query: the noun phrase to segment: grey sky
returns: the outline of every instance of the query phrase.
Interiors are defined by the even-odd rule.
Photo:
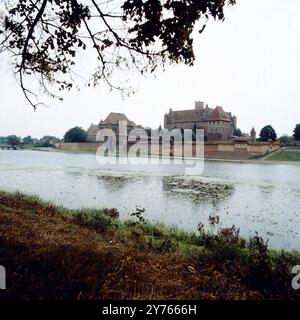
[[[4,59],[0,59],[0,135],[16,134],[21,136],[30,135],[37,137],[49,134],[61,137],[68,128],[78,125],[87,128],[91,122],[97,123],[111,111],[122,112],[138,124],[155,128],[163,124],[163,116],[171,106],[174,110],[193,108],[195,100],[203,100],[211,106],[222,105],[226,111],[230,111],[238,117],[238,126],[245,132],[249,132],[254,125],[258,132],[265,124],[272,124],[278,134],[291,133],[296,123],[300,122],[300,0],[238,0],[237,5],[226,9],[226,18],[225,23],[210,21],[204,33],[195,37],[196,62],[194,67],[187,67],[183,65],[170,67],[164,72],[156,72],[156,79],[152,76],[147,78],[136,76],[135,81],[137,94],[123,100],[118,92],[112,93],[103,87],[94,88],[84,88],[79,92],[64,93],[64,102],[51,100],[48,108],[39,108],[35,113],[27,104]]]

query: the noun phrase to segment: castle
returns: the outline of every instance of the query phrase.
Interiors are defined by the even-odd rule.
[[[118,113],[112,112],[104,119],[106,120],[100,120],[99,125],[91,124],[87,131],[87,141],[91,142],[95,142],[96,140],[96,136],[98,131],[102,129],[112,129],[115,133],[117,136],[119,133],[119,122],[121,121],[125,121],[127,125],[127,133],[134,129],[139,128],[143,128],[139,125],[137,125],[132,121],[127,118],[125,114],[121,113]]]
[[[256,132],[253,127],[250,134],[242,133],[237,131],[237,118],[229,112],[224,111],[222,107],[218,106],[214,108],[210,108],[201,101],[195,101],[195,109],[189,110],[174,111],[171,109],[164,116],[164,128],[170,131],[174,129],[204,129],[205,148],[204,149],[204,157],[211,159],[248,159],[252,157],[265,155],[278,149],[281,146],[271,141],[265,142],[260,142],[256,140]],[[118,136],[125,137],[134,128],[136,133],[141,133],[141,136],[145,134],[143,127],[128,119],[125,114],[112,112],[105,119],[96,124],[92,124],[87,131],[87,141],[74,143],[59,143],[58,148],[67,150],[69,149],[96,150],[101,143],[96,138],[98,131],[102,129],[110,129]],[[174,143],[169,152],[176,154],[182,151],[182,144],[176,147]],[[149,155],[149,140],[144,142],[143,148],[139,150]],[[160,155],[160,148],[156,149],[155,148],[150,151],[155,156]],[[127,123],[127,134],[124,130],[122,121]],[[134,145],[136,141],[131,140],[130,145]],[[193,141],[193,147],[195,151],[196,144]]]
[[[169,130],[178,129],[204,129],[204,140],[208,142],[227,141],[232,141],[234,140],[256,142],[256,133],[254,128],[252,129],[250,134],[244,134],[240,137],[235,136],[235,131],[237,128],[237,117],[231,114],[231,112],[225,112],[222,107],[218,106],[213,109],[208,107],[208,105],[204,106],[204,103],[200,101],[195,101],[195,108],[191,110],[174,111],[171,109],[164,116],[164,128]],[[102,129],[112,129],[116,135],[119,135],[119,122],[124,120],[127,124],[127,134],[133,129],[142,129],[143,127],[134,123],[133,121],[129,120],[125,114],[121,113],[111,112],[104,120],[100,120],[99,124],[91,124],[87,131],[87,142],[96,142],[96,136],[98,131]]]
[[[195,101],[195,108],[191,110],[175,111],[171,109],[164,116],[164,128],[169,130],[176,129],[204,129],[204,137],[205,141],[228,141],[234,136],[234,132],[237,127],[237,118],[229,112],[225,112],[222,107],[218,106],[213,109],[208,107],[207,104],[204,108],[204,103],[200,101]]]

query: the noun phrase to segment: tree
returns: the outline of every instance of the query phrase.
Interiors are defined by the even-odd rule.
[[[53,87],[54,83],[59,90],[71,89],[74,85],[74,78],[76,74],[74,69],[79,53],[87,49],[93,50],[95,59],[90,59],[95,62],[94,70],[89,78],[88,85],[96,85],[103,80],[110,88],[124,91],[122,85],[112,82],[111,78],[113,71],[134,68],[143,74],[148,71],[152,72],[160,65],[164,65],[168,63],[184,63],[191,66],[195,60],[192,33],[195,28],[201,33],[205,29],[207,20],[211,17],[215,20],[224,20],[224,5],[235,5],[235,0],[136,0],[109,0],[105,1],[87,0],[38,0],[34,1],[16,0],[7,2],[8,12],[6,19],[6,30],[2,35],[0,42],[0,52],[7,52],[12,58],[20,85],[27,100],[35,108],[39,103],[35,94],[28,86],[28,76],[31,80],[37,78],[45,91],[52,97],[59,97]],[[201,25],[196,23],[201,20]]]
[[[18,145],[19,145],[21,141],[20,142],[20,138],[15,135],[11,135],[7,137],[7,140],[8,144],[12,146],[12,148],[14,148]]]
[[[296,140],[300,140],[300,124],[297,124],[293,132],[294,133],[293,136],[295,139]]]
[[[292,146],[294,143],[294,137],[292,136],[284,135],[280,137],[279,140],[280,143],[285,145],[288,146]]]
[[[28,137],[24,137],[22,141],[24,143],[22,144],[32,145],[34,141],[31,136],[26,136]]]
[[[288,135],[284,135],[279,138],[279,142],[282,144],[286,144],[285,145],[287,144],[289,139]]]
[[[67,142],[85,142],[87,134],[85,130],[80,127],[77,126],[77,127],[72,128],[67,131],[64,136],[64,141]]]
[[[149,127],[146,127],[145,130],[146,132],[148,137],[151,137],[151,130],[153,130]]]
[[[234,136],[241,137],[242,136],[242,132],[241,129],[238,128],[234,130]]]
[[[7,141],[7,137],[0,137],[0,144],[7,144],[8,142]]]
[[[46,135],[36,142],[35,142],[34,146],[39,147],[54,147],[56,143],[60,141],[59,139],[53,136]]]
[[[260,140],[262,141],[266,141],[270,140],[275,141],[277,137],[277,135],[274,129],[271,125],[267,125],[261,129],[260,136]]]

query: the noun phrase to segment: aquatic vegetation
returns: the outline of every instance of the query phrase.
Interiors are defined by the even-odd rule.
[[[233,185],[224,183],[213,182],[209,182],[198,180],[186,180],[181,178],[175,177],[163,177],[163,186],[164,190],[175,194],[191,198],[195,201],[220,200],[225,198],[231,195],[234,189]]]

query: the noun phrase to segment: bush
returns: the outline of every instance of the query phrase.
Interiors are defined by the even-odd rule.
[[[118,211],[115,209],[80,209],[78,210],[73,210],[71,213],[72,217],[81,223],[85,225],[90,225],[103,230],[115,227],[117,226],[117,224],[115,220],[119,215]]]

